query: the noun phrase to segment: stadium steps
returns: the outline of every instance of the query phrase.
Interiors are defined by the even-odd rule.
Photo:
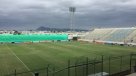
[[[105,40],[103,39],[107,38],[108,34],[109,36],[111,32],[112,34],[113,29],[105,29],[105,32],[101,34],[103,34],[103,36],[99,39],[101,40]],[[109,32],[110,32],[110,33],[109,34]]]
[[[132,39],[134,43],[135,41],[136,43],[136,38],[135,40],[136,34],[136,29],[126,38],[127,42],[133,42],[131,41]]]
[[[133,30],[131,29],[118,29],[114,32],[113,33],[113,34],[109,35],[111,36],[106,39],[106,40],[111,41],[124,42],[124,41],[127,37],[127,36],[133,32]]]
[[[112,30],[110,29],[95,29],[95,30],[91,32],[86,34],[85,37],[85,39],[96,40],[102,40],[102,38],[103,38],[108,34],[110,34],[108,33]]]
[[[102,39],[103,41],[107,41],[107,38],[111,36],[116,30],[117,29],[113,29],[106,34],[108,35],[105,35]]]

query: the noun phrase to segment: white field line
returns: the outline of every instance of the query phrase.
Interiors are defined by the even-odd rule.
[[[8,45],[7,46],[8,48],[15,57],[21,62],[28,71],[31,71],[28,67],[17,55],[10,49]],[[34,73],[31,72],[32,75],[35,76]]]

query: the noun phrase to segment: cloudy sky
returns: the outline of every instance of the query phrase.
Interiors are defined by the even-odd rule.
[[[136,25],[136,0],[0,0],[0,29],[23,29],[23,30],[35,29],[40,26],[50,27],[65,28],[69,28],[70,21],[69,7],[72,6],[76,7],[77,9],[75,13],[75,24],[74,28],[80,28],[85,29],[97,27],[132,27]]]

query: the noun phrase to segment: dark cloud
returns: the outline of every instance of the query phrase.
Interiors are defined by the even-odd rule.
[[[0,29],[34,29],[40,26],[44,26],[62,28],[69,28],[69,14],[68,7],[73,6],[75,6],[77,9],[75,17],[76,19],[75,24],[75,28],[82,28],[87,29],[91,27],[131,27],[135,25],[136,23],[136,1],[134,0],[0,0]]]

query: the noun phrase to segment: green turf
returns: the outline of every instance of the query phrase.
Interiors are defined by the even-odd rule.
[[[126,55],[132,53],[136,53],[135,49],[136,49],[135,47],[119,46],[106,45],[92,44],[84,42],[47,42],[45,43],[29,43],[11,44],[0,44],[0,76],[3,76],[9,74],[14,73],[14,69],[16,69],[18,73],[19,72],[24,72],[29,70],[33,70],[43,68],[47,66],[49,63],[51,66],[55,66],[57,68],[65,68],[63,67],[67,66],[67,62],[69,59],[73,61],[74,61],[77,59],[81,59],[85,57],[90,57],[88,58],[93,59],[96,57],[100,57],[101,55],[108,56],[115,56]],[[23,76],[29,76],[32,74],[28,75],[29,74],[25,75],[20,75]]]

